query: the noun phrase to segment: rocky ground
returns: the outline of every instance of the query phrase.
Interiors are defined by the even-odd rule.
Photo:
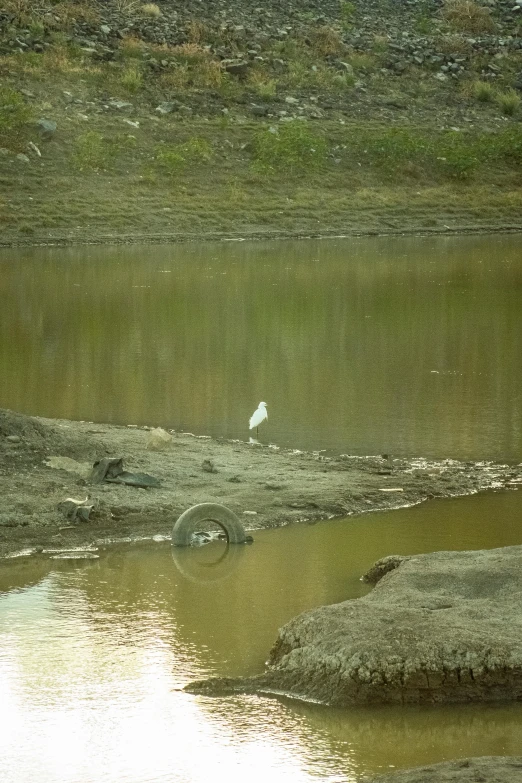
[[[339,706],[358,704],[427,704],[507,700],[522,701],[522,662],[520,642],[522,631],[522,545],[499,549],[462,552],[441,552],[410,557],[388,557],[376,564],[366,577],[376,585],[367,596],[303,613],[280,629],[278,638],[270,654],[266,672],[255,677],[236,680],[217,678],[190,684],[187,689],[191,692],[213,695],[231,693],[265,693],[282,694]]]
[[[384,776],[380,776],[372,783],[452,783],[456,780],[460,783],[475,783],[479,781],[486,783],[520,783],[522,779],[522,757],[485,757],[454,760],[407,770],[400,770]]]
[[[410,460],[340,456],[332,459],[321,454],[279,450],[275,447],[218,440],[173,432],[154,451],[150,428],[122,427],[79,422],[36,419],[0,410],[0,480],[2,503],[0,511],[0,557],[46,550],[106,544],[111,541],[170,536],[173,523],[181,513],[197,502],[220,502],[236,512],[248,530],[349,515],[414,504],[432,497],[464,495],[494,488],[517,488],[522,481],[522,467],[484,463],[461,463],[451,460],[429,462],[419,458]],[[147,489],[111,483],[92,483],[89,478],[94,462],[107,457],[122,457],[126,471],[146,473],[159,480],[160,486]],[[66,516],[70,508],[61,506],[70,497],[93,507],[87,518]]]
[[[6,195],[0,201],[1,243],[161,240],[209,235],[297,235],[310,233],[521,229],[522,12],[516,3],[493,0],[434,0],[330,2],[258,3],[243,0],[231,6],[210,0],[195,5],[163,0],[156,5],[124,0],[65,2],[5,0],[0,11],[0,186]]]

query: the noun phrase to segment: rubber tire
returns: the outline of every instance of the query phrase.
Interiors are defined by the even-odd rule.
[[[172,545],[177,546],[190,546],[192,542],[192,535],[201,524],[206,521],[211,521],[219,525],[227,535],[228,544],[241,544],[246,542],[246,534],[243,526],[238,517],[230,510],[221,504],[211,503],[201,503],[193,506],[180,515],[173,527],[172,534]]]

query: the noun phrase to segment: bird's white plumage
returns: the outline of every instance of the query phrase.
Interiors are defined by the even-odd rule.
[[[258,407],[251,417],[249,421],[249,430],[259,426],[262,422],[268,418],[267,414],[266,403],[264,402],[260,402]]]

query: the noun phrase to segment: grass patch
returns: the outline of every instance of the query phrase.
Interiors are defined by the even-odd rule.
[[[22,95],[17,91],[10,88],[0,86],[0,146],[7,145],[18,144],[25,140],[25,131],[29,122],[32,118],[32,112],[30,107],[26,103]]]
[[[295,174],[303,174],[308,171],[321,169],[325,164],[327,153],[327,144],[324,136],[312,130],[306,121],[296,120],[281,124],[278,128],[266,128],[256,134],[253,141],[253,149],[254,169],[266,173],[283,171]]]
[[[140,68],[136,65],[133,65],[126,67],[120,77],[119,82],[122,88],[129,94],[133,95],[139,92],[143,85],[143,75]]]
[[[442,17],[449,24],[451,28],[460,32],[474,34],[494,32],[496,28],[494,21],[491,17],[490,9],[477,3],[472,0],[445,0],[442,10]]]
[[[503,92],[496,92],[495,97],[496,102],[504,114],[508,116],[512,116],[518,113],[521,103],[521,99],[518,92],[511,88]]]
[[[112,137],[107,137],[97,131],[92,130],[81,134],[75,139],[72,157],[73,165],[81,170],[91,170],[95,171],[106,170],[114,164],[118,156],[126,149],[131,149],[135,147],[137,142],[134,136],[118,134]]]
[[[478,80],[472,83],[470,89],[471,95],[478,101],[483,103],[492,102],[495,97],[495,90],[491,83]]]
[[[211,161],[213,156],[213,149],[207,140],[200,138],[193,138],[181,144],[173,145],[157,145],[155,163],[162,172],[171,175],[181,172],[189,165],[194,166],[205,164]]]

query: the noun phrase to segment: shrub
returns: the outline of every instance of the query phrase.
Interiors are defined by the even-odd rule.
[[[196,165],[209,162],[213,156],[213,151],[211,146],[205,139],[197,138],[193,138],[184,143],[176,145],[159,145],[156,154],[156,162],[158,166],[166,172],[170,174],[176,173],[182,170],[189,164]]]
[[[511,116],[517,113],[521,103],[521,99],[518,93],[513,89],[511,88],[504,92],[497,92],[495,95],[495,99],[504,114]]]
[[[120,47],[121,54],[125,58],[142,58],[144,50],[142,42],[138,38],[131,36],[125,36],[121,42]]]
[[[247,83],[250,88],[252,88],[261,99],[268,100],[274,98],[277,92],[277,82],[274,78],[269,78],[266,74],[261,71],[255,70],[251,70],[248,75]]]
[[[490,102],[494,100],[495,91],[492,85],[488,82],[478,80],[472,83],[471,88],[472,95],[480,102]]]
[[[474,34],[492,32],[496,29],[495,24],[490,14],[490,9],[477,4],[474,0],[445,0],[442,12],[443,18],[450,24],[453,29],[463,32]]]
[[[343,29],[347,31],[351,29],[353,24],[356,8],[354,3],[347,0],[341,0],[340,5],[340,12],[341,22]]]
[[[338,32],[333,27],[325,26],[318,27],[309,31],[308,38],[311,47],[317,55],[324,56],[340,54],[344,49],[344,45]]]
[[[294,120],[282,124],[277,128],[266,128],[256,134],[253,141],[254,166],[261,171],[268,171],[281,170],[297,173],[302,173],[309,170],[321,168],[325,163],[327,152],[327,145],[323,136],[312,131],[306,121]]]
[[[128,66],[123,72],[120,78],[120,84],[128,93],[133,94],[137,93],[141,88],[143,84],[143,76],[140,69],[135,66]]]
[[[161,11],[157,4],[153,3],[147,3],[142,5],[140,9],[142,14],[151,17],[157,17],[161,16]]]

